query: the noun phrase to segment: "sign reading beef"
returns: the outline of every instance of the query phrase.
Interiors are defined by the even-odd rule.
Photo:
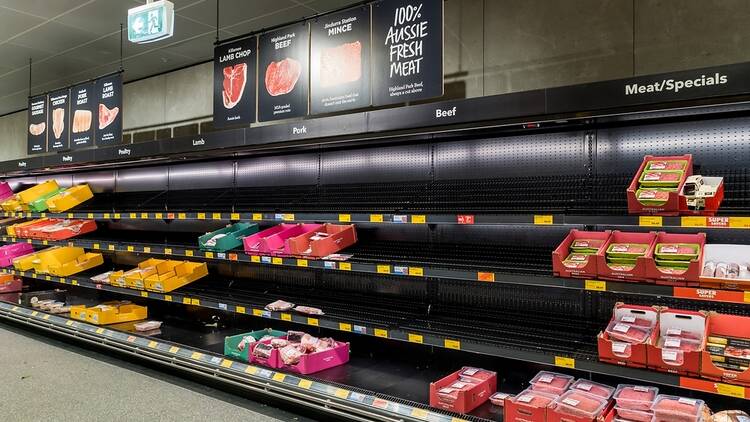
[[[441,96],[443,92],[443,1],[382,0],[372,5],[373,75],[373,104],[377,106],[412,101]]]
[[[364,6],[329,15],[325,15],[311,22],[311,61],[310,102],[311,114],[328,113],[370,106],[370,6]]]
[[[255,105],[256,95],[256,61],[257,37],[250,37],[238,41],[217,46],[214,52],[214,127],[221,127],[242,124],[249,124],[255,121],[256,113]]]
[[[42,95],[35,97],[29,98],[28,107],[28,122],[29,124],[27,138],[27,154],[30,155],[46,152],[47,144],[46,135],[47,137],[47,95]]]
[[[259,39],[259,61],[258,116],[260,121],[269,121],[303,116],[307,114],[308,92],[309,36],[307,23],[293,25],[261,35]]]
[[[48,151],[69,150],[69,131],[70,109],[70,91],[66,89],[60,91],[56,91],[48,94],[48,116],[47,127],[49,131],[47,138],[47,147]]]
[[[97,119],[97,108],[95,98],[95,83],[91,82],[79,85],[71,88],[71,109],[72,119],[70,139],[70,149],[76,149],[83,148],[94,145],[95,132],[94,123]]]
[[[97,118],[96,139],[96,145],[110,145],[122,143],[122,74],[118,73],[113,75],[101,78],[96,81],[94,101],[96,101]]]

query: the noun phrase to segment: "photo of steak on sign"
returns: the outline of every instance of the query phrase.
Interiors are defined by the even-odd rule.
[[[372,71],[373,83],[372,103],[377,106],[413,101],[436,97],[443,95],[443,1],[419,1],[383,0],[372,5],[373,63]]]
[[[289,26],[273,31],[262,34],[259,40],[259,64],[258,115],[259,121],[270,121],[305,116],[308,111],[308,78],[309,56],[309,35],[307,23],[302,23]]]
[[[257,37],[249,37],[240,40],[215,47],[214,56],[214,87],[213,100],[214,116],[213,121],[215,127],[223,127],[231,125],[248,124],[255,122],[256,116],[255,102],[256,94],[256,61]]]

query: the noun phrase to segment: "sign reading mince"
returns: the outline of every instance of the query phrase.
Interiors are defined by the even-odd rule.
[[[309,32],[307,23],[300,23],[262,34],[259,39],[258,96],[258,121],[270,121],[305,116],[308,111],[308,79],[309,57]]]
[[[47,151],[60,151],[69,149],[69,145],[70,97],[70,93],[69,89],[62,90],[48,93],[48,106],[47,127],[48,131],[47,140]]]
[[[317,114],[342,111],[370,106],[370,6],[364,6],[329,15],[325,15],[311,21],[310,62],[310,114]]]
[[[122,143],[122,74],[118,73],[113,75],[101,78],[96,81],[94,101],[96,101],[97,112],[96,133],[96,145],[112,145]]]
[[[28,102],[28,123],[29,123],[27,135],[27,154],[30,155],[46,152],[47,146],[47,97],[46,94],[30,98]]]
[[[383,0],[372,4],[372,44],[373,53],[372,80],[372,103],[377,106],[414,101],[443,96],[443,2],[428,0],[417,1],[411,0]]]
[[[213,108],[214,112],[213,121],[214,127],[224,127],[232,125],[247,124],[255,122],[256,118],[256,101],[257,37],[250,37],[238,41],[217,46],[214,50],[214,79]]]
[[[95,128],[94,125],[97,120],[97,108],[95,105],[95,83],[89,82],[71,88],[71,112],[72,118],[70,138],[70,149],[78,149],[88,147],[94,145]]]

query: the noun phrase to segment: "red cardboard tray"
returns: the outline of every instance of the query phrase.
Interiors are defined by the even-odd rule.
[[[676,156],[653,156],[649,155],[645,156],[638,170],[635,174],[627,190],[628,210],[629,214],[656,215],[663,215],[667,216],[678,215],[680,209],[679,196],[686,178],[692,175],[692,171],[693,163],[691,154]],[[687,164],[682,177],[680,181],[676,192],[669,192],[669,197],[665,204],[661,205],[644,205],[636,199],[636,192],[639,188],[639,179],[648,162],[656,160],[686,160]]]
[[[605,247],[611,235],[611,231],[604,231],[600,232],[592,231],[584,231],[572,229],[559,246],[552,252],[553,272],[554,276],[573,278],[596,278],[598,273],[597,269],[598,255]],[[605,240],[604,244],[600,247],[597,255],[591,255],[587,263],[584,267],[579,269],[566,267],[563,262],[570,253],[570,246],[576,239],[596,239]]]
[[[706,242],[706,233],[686,234],[676,234],[663,232],[659,232],[656,237],[655,244],[670,243],[695,243],[700,244],[701,249],[697,259],[691,261],[688,268],[683,271],[666,272],[657,266],[654,258],[648,260],[645,264],[647,278],[654,281],[658,284],[686,287],[691,287],[698,286],[702,268],[703,256],[703,252]]]
[[[602,248],[597,255],[597,265],[598,277],[604,279],[620,281],[647,281],[646,273],[646,269],[648,261],[653,259],[653,253],[657,235],[655,232],[641,233],[636,233],[617,231],[613,231],[609,239]],[[637,258],[636,263],[633,269],[628,271],[612,269],[607,263],[606,258],[606,251],[611,243],[642,243],[650,245],[647,253],[643,256]]]

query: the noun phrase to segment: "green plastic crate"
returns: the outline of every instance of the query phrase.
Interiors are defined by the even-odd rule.
[[[664,244],[657,244],[655,250],[655,256],[657,260],[670,261],[689,261],[697,259],[700,253],[700,244],[684,243],[666,243]],[[675,245],[680,248],[693,250],[691,253],[675,253],[665,252],[663,249],[668,246],[671,246]]]
[[[608,263],[616,264],[620,264],[635,265],[637,261],[637,258],[633,258],[613,257],[608,257],[607,260]]]
[[[246,347],[242,350],[237,349],[243,338],[250,336],[254,338],[256,341],[261,339],[263,337],[269,335],[273,337],[283,337],[287,335],[287,332],[275,330],[269,328],[226,337],[225,336],[224,347],[224,356],[244,362],[249,362],[249,351],[250,347]]]
[[[64,191],[66,189],[59,189],[55,191],[42,196],[35,200],[29,203],[29,209],[34,212],[42,212],[47,211],[48,207],[47,203],[47,199],[48,199]]]
[[[225,252],[242,246],[243,242],[243,238],[258,232],[259,228],[258,224],[239,222],[223,228],[203,235],[199,237],[198,241],[200,249],[217,252]],[[207,245],[207,242],[215,236],[221,234],[226,235],[217,240],[215,245]]]
[[[608,259],[620,258],[631,259],[635,259],[640,256],[644,256],[648,251],[649,245],[647,244],[635,243],[612,243],[607,247],[606,255]],[[625,245],[642,248],[643,253],[633,252],[617,251],[618,247],[622,246]]]
[[[656,259],[655,262],[658,267],[662,267],[680,269],[685,269],[689,268],[691,261],[668,260]]]

